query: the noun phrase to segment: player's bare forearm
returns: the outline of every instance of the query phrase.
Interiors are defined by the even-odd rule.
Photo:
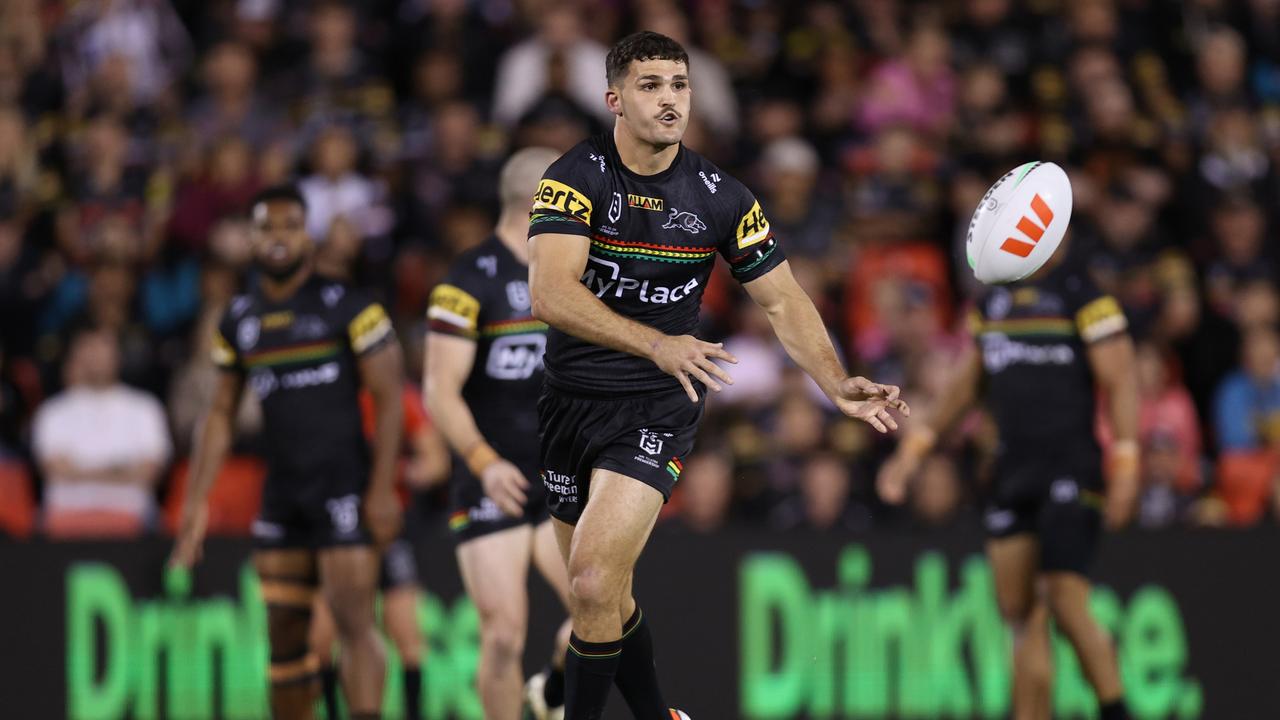
[[[234,421],[243,387],[243,377],[234,373],[221,371],[211,405],[198,426],[190,467],[189,482],[184,505],[184,514],[189,516],[202,505],[232,445]]]
[[[983,372],[981,353],[975,344],[967,344],[954,366],[956,371],[946,384],[946,390],[936,399],[931,411],[927,417],[923,418],[921,424],[934,432],[942,432],[954,425],[973,404],[976,399]]]
[[[573,235],[543,234],[530,239],[530,287],[533,315],[538,319],[566,333],[593,344],[650,359],[665,335],[658,330],[620,315],[609,308],[581,283],[589,251],[589,240]]]
[[[1093,344],[1088,347],[1088,357],[1092,371],[1106,398],[1108,412],[1115,439],[1119,441],[1137,442],[1138,434],[1140,401],[1139,397],[1133,340],[1126,334],[1121,334]]]
[[[360,372],[363,384],[371,393],[374,409],[374,429],[372,441],[372,465],[370,481],[372,487],[388,490],[394,487],[395,473],[401,445],[403,426],[403,408],[400,395],[403,387],[403,360],[399,343],[391,342],[371,353],[360,358]]]
[[[784,262],[770,272],[744,286],[755,302],[765,311],[777,337],[790,357],[810,376],[829,397],[834,397],[840,384],[847,376],[847,372],[836,353],[827,330],[813,302],[794,278],[788,263]]]
[[[423,385],[426,405],[447,443],[459,456],[464,458],[482,444],[488,444],[478,428],[474,417],[462,394],[462,389],[473,368],[477,344],[470,339],[434,332],[427,335]]]

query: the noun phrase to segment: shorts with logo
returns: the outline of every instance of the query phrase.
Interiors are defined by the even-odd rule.
[[[538,479],[535,462],[531,459],[522,459],[503,455],[515,464],[529,481],[523,515],[519,517],[508,516],[496,503],[487,496],[479,479],[472,475],[462,462],[455,458],[453,476],[451,480],[451,504],[448,525],[457,542],[461,543],[497,532],[526,524],[538,525],[549,517],[545,490]]]
[[[1101,530],[1101,513],[1104,495],[1100,452],[1093,443],[1079,445],[1070,453],[1054,447],[1053,451],[1039,452],[1033,450],[1003,451],[996,462],[995,482],[984,513],[984,525],[989,538],[1004,538],[1027,533],[1035,534],[1040,542],[1040,571],[1064,571],[1087,575],[1094,559]]]
[[[548,493],[548,506],[553,517],[570,524],[577,524],[590,492],[591,472],[596,469],[613,471],[655,487],[667,501],[683,469],[683,461],[692,450],[705,405],[705,395],[700,395],[698,403],[690,402],[683,389],[642,396],[607,398],[573,394],[546,385],[538,404],[542,478]]]
[[[412,542],[403,534],[385,548],[382,559],[379,583],[379,589],[385,591],[418,585],[418,575],[415,555]]]
[[[367,483],[367,465],[361,462],[347,464],[340,463],[305,477],[290,473],[290,477],[269,476],[264,486],[260,512],[252,527],[254,546],[259,549],[321,548],[335,546],[371,544],[372,540],[365,523],[362,507]]]

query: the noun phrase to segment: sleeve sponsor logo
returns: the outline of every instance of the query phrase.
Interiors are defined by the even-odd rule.
[[[448,284],[440,284],[432,291],[427,317],[432,320],[439,320],[466,330],[473,331],[477,329],[480,305],[477,299],[462,289]]]
[[[543,179],[534,197],[533,212],[550,210],[562,212],[585,223],[590,224],[593,207],[589,199],[582,193],[561,182],[550,179]]]
[[[237,359],[236,352],[226,340],[220,331],[215,330],[211,355],[212,360],[217,367],[230,367],[235,365]]]
[[[1083,307],[1076,315],[1076,322],[1078,331],[1082,339],[1087,343],[1091,343],[1127,329],[1127,320],[1118,302],[1112,296],[1104,296],[1094,300]]]
[[[364,352],[387,337],[392,331],[391,321],[380,304],[374,303],[365,308],[348,326],[348,332],[352,349],[357,355]]]
[[[660,198],[656,198],[632,194],[628,194],[628,206],[640,209],[660,212],[664,211],[664,200]]]
[[[737,248],[742,249],[767,239],[770,235],[770,225],[757,200],[748,212],[739,221],[736,232]]]

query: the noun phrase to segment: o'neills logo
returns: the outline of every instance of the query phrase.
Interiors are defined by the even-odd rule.
[[[660,212],[664,210],[664,199],[642,196],[635,194],[628,194],[628,206],[635,208]]]

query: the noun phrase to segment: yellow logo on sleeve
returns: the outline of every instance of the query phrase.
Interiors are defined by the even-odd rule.
[[[738,223],[736,235],[738,248],[741,249],[760,242],[770,237],[770,225],[757,200],[748,212]]]
[[[543,179],[534,197],[533,212],[544,210],[552,210],[565,213],[585,223],[590,224],[593,207],[586,195],[560,182],[550,179]]]

